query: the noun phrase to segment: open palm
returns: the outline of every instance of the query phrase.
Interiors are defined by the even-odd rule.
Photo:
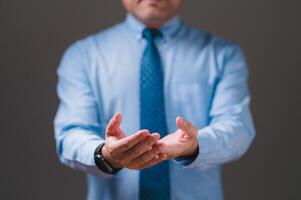
[[[166,154],[169,160],[170,159],[177,157],[183,157],[188,156],[194,153],[198,146],[197,135],[198,130],[197,127],[181,117],[177,117],[176,122],[177,127],[180,128],[175,131],[175,132],[168,135],[161,139],[159,142],[162,143],[162,153]]]

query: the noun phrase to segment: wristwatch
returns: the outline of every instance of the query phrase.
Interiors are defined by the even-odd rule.
[[[101,144],[100,144],[96,149],[94,153],[94,160],[97,167],[102,171],[108,174],[112,174],[113,175],[120,171],[123,168],[117,168],[113,167],[107,162],[102,154],[102,148],[104,147],[105,143]]]

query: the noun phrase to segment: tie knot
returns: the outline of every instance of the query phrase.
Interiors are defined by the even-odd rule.
[[[153,41],[156,37],[160,36],[161,33],[160,30],[152,28],[145,28],[143,31],[142,36],[143,34],[143,38],[144,38],[148,41]]]

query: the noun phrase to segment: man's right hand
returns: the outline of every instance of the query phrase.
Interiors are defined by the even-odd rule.
[[[132,135],[126,137],[120,126],[122,118],[120,113],[116,113],[111,119],[106,129],[106,133],[105,144],[102,150],[102,154],[107,161],[114,167],[118,168],[125,167],[130,169],[139,170],[149,167],[158,163],[166,158],[165,154],[160,153],[160,144],[156,144],[160,136],[158,133],[151,134],[148,130],[141,130]]]

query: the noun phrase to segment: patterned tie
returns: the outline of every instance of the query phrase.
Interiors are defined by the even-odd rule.
[[[144,51],[141,62],[140,81],[140,121],[141,129],[147,129],[151,132],[157,132],[161,134],[161,138],[165,136],[168,132],[166,123],[164,103],[163,73],[159,53],[153,40],[161,34],[159,30],[146,28],[143,32],[143,37],[147,40],[147,45]],[[139,196],[141,200],[169,200],[170,198],[169,161],[164,161],[152,167],[140,171],[139,189],[140,193]]]

